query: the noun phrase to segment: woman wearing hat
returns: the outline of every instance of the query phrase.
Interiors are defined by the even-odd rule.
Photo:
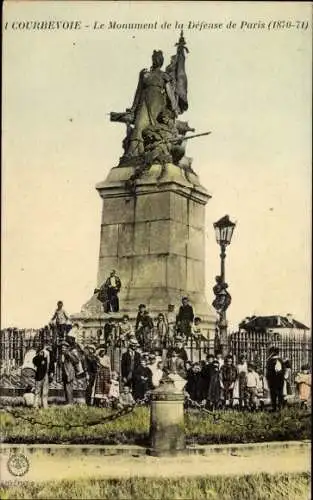
[[[94,389],[94,401],[96,406],[100,406],[102,402],[107,401],[110,389],[111,373],[111,364],[109,356],[107,356],[105,348],[98,351],[97,362],[98,363]]]

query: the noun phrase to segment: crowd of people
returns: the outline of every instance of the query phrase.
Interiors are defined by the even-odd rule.
[[[275,412],[284,406],[292,394],[291,365],[289,360],[281,358],[278,349],[274,347],[269,350],[265,373],[257,362],[248,361],[243,354],[236,362],[232,355],[223,356],[221,352],[206,355],[206,360],[190,363],[184,344],[188,339],[193,338],[197,341],[202,336],[200,318],[195,317],[188,299],[184,297],[179,312],[175,315],[174,306],[170,306],[167,314],[159,314],[155,326],[145,306],[140,303],[134,330],[127,314],[124,315],[121,323],[117,325],[113,318],[109,319],[96,342],[83,346],[77,342],[78,323],[68,327],[68,317],[60,300],[53,318],[54,330],[57,340],[40,348],[32,360],[36,369],[34,389],[25,391],[28,405],[31,399],[29,393],[33,394],[33,406],[48,406],[49,383],[54,379],[57,358],[60,366],[66,404],[73,404],[74,380],[82,380],[85,391],[85,403],[90,406],[99,406],[122,407],[136,402],[143,403],[149,399],[150,391],[158,387],[165,375],[172,378],[174,386],[184,390],[186,398],[186,405],[191,404],[190,400],[212,410],[227,407],[250,410],[261,408],[268,402]],[[295,379],[298,389],[300,399],[305,406],[310,402],[311,380],[309,366],[304,366]],[[117,342],[124,347],[119,370],[113,370],[108,350]]]

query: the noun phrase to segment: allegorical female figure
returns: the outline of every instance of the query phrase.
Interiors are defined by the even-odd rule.
[[[139,73],[139,80],[132,107],[128,110],[133,116],[133,128],[129,140],[129,146],[127,152],[127,156],[136,156],[144,152],[142,132],[147,126],[156,124],[158,115],[166,109],[172,110],[177,117],[179,111],[177,103],[169,74],[161,70],[164,62],[163,52],[154,50],[152,56],[152,65],[150,70],[144,69]]]
[[[112,122],[126,123],[126,136],[123,141],[124,154],[120,161],[120,164],[128,163],[141,164],[143,155],[145,151],[142,134],[143,130],[149,127],[153,127],[158,126],[158,117],[164,112],[171,112],[173,116],[173,129],[176,117],[188,109],[187,86],[187,77],[185,69],[185,53],[189,53],[185,41],[182,31],[180,37],[176,45],[177,49],[169,64],[163,72],[162,68],[164,61],[162,50],[154,50],[152,56],[152,65],[149,69],[143,69],[139,74],[139,79],[132,106],[124,112],[110,112],[110,118]],[[183,131],[183,135],[191,129],[187,125],[187,129]]]

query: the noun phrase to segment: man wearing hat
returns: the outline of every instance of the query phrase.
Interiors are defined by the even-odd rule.
[[[124,384],[130,386],[133,390],[134,374],[135,370],[140,364],[141,356],[136,350],[138,343],[136,339],[131,339],[129,343],[127,351],[123,353],[121,360],[121,371],[122,379]]]
[[[283,392],[284,378],[283,361],[279,354],[279,349],[273,345],[269,350],[269,355],[266,364],[266,376],[270,393],[272,407],[273,411],[275,411],[283,406]]]
[[[66,404],[70,405],[73,404],[73,385],[75,377],[75,369],[74,367],[77,362],[77,358],[70,351],[70,346],[68,342],[64,341],[61,344],[61,359],[62,381],[64,386],[65,398]]]

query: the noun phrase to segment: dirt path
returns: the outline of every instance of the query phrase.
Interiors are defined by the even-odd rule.
[[[234,455],[225,455],[213,454],[209,456],[190,455],[173,458],[160,458],[145,456],[136,457],[122,456],[71,456],[65,457],[35,454],[30,457],[30,468],[28,473],[19,479],[23,481],[40,481],[82,478],[105,478],[122,477],[126,478],[134,476],[147,477],[189,477],[194,476],[242,474],[266,472],[271,473],[309,471],[310,467],[310,448],[296,449],[281,449],[269,454],[251,453],[238,452]],[[8,453],[2,452],[1,457],[1,466],[0,473],[2,481],[18,479],[10,474],[7,468]]]

